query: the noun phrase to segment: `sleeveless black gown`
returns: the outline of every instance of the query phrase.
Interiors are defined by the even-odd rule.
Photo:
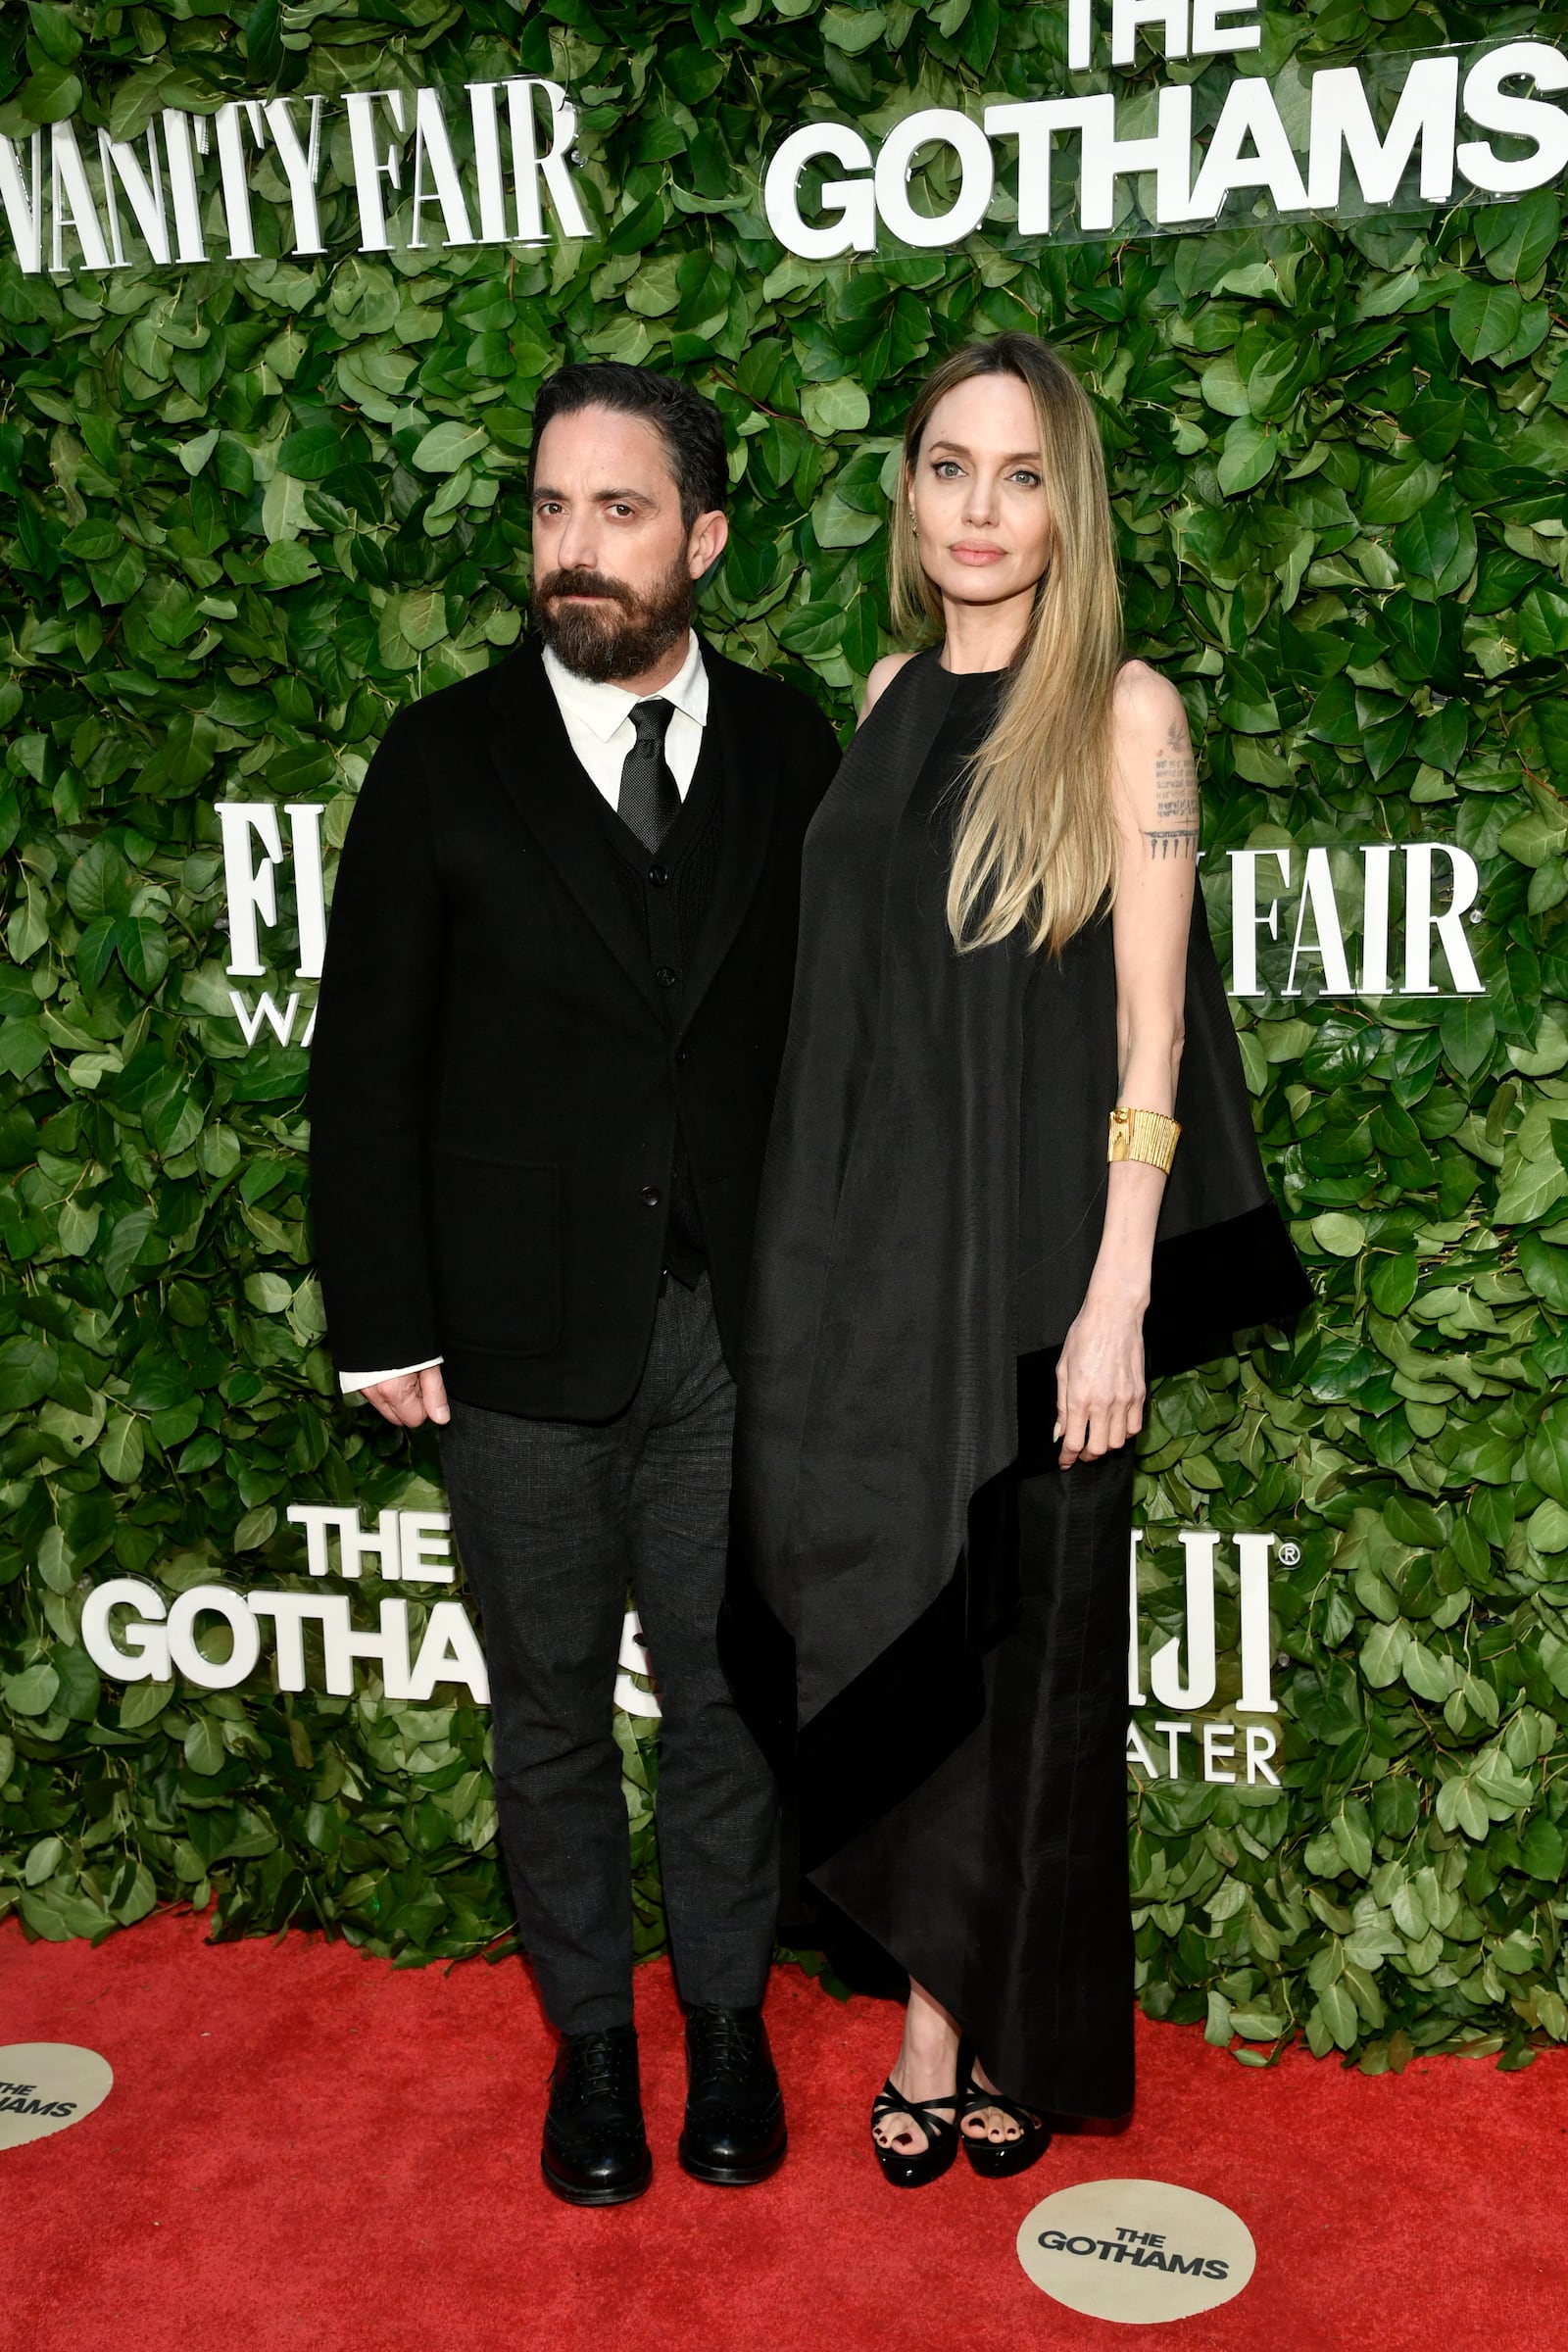
[[[1012,2096],[1055,2114],[1117,2117],[1132,2105],[1132,1948],[1127,1877],[1125,1729],[1133,1448],[1060,1471],[1053,1439],[1055,1357],[1093,1271],[1103,1216],[1106,1118],[1117,1098],[1115,973],[1108,915],[1086,927],[1055,961],[1010,941],[958,956],[945,915],[956,781],[995,717],[1002,675],[950,673],[935,648],[904,666],[860,730],[808,836],[795,1002],[765,1172],[740,1389],[731,1558],[720,1643],[741,1703],[787,1788],[808,1880],[961,2021],[992,2080]],[[1174,1370],[1225,1350],[1235,1330],[1295,1314],[1311,1295],[1262,1177],[1230,1012],[1198,895],[1190,943],[1178,1153],[1161,1213],[1145,1345],[1152,1370]]]

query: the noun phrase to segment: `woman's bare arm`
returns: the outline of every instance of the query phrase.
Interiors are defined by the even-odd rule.
[[[1120,674],[1115,705],[1115,804],[1120,843],[1120,871],[1112,920],[1117,997],[1118,1102],[1168,1114],[1173,1111],[1182,1046],[1187,945],[1199,843],[1200,802],[1185,710],[1176,689],[1145,664],[1134,662]],[[1149,1299],[1152,1257],[1165,1176],[1151,1164],[1128,1161],[1110,1165],[1102,1241],[1083,1308],[1067,1336],[1058,1366],[1058,1429],[1063,1466],[1118,1447],[1141,1429],[1146,1390],[1141,1324]]]

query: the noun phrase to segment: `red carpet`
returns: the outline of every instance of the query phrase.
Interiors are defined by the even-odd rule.
[[[896,2012],[867,2000],[843,2008],[792,1970],[776,1975],[769,2015],[791,2107],[792,2157],[774,2181],[745,2192],[701,2188],[673,2163],[683,2084],[672,1984],[662,1964],[639,1975],[645,2089],[657,2167],[653,2190],[633,2207],[583,2215],[558,2205],[540,2184],[536,2147],[549,2044],[531,1993],[514,1966],[400,1972],[318,1939],[207,1947],[200,1921],[155,1919],[101,1946],[26,1944],[15,1926],[0,1927],[0,2042],[74,2040],[110,2058],[117,2087],[96,2115],[43,2142],[0,2152],[0,2345],[10,2352],[980,2352],[1165,2342],[1294,2352],[1568,2352],[1568,2269],[1560,2205],[1568,2170],[1568,2054],[1503,2077],[1490,2063],[1439,2058],[1376,2080],[1295,2056],[1271,2073],[1245,2071],[1187,2029],[1141,2028],[1141,2104],[1126,2133],[1060,2140],[1022,2181],[982,2183],[963,2165],[921,2193],[885,2188],[865,2146],[865,2112],[896,2039]],[[1257,2239],[1258,2265],[1250,2288],[1218,2312],[1161,2328],[1119,2327],[1067,2314],[1025,2279],[1013,2250],[1019,2219],[1054,2188],[1096,2177],[1152,2177],[1198,2188],[1236,2209]]]

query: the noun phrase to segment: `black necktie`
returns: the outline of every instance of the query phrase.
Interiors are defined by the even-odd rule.
[[[617,806],[619,815],[650,852],[656,851],[681,809],[680,796],[664,756],[664,737],[673,712],[673,706],[661,698],[635,703],[630,713],[637,739],[623,761]]]

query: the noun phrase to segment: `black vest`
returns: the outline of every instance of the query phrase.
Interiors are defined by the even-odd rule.
[[[705,725],[699,759],[675,821],[653,856],[596,788],[595,797],[616,878],[635,920],[642,926],[654,977],[667,1003],[671,1031],[679,1027],[686,1005],[685,979],[691,968],[717,876],[723,832],[726,761],[712,729]],[[690,1289],[708,1264],[700,1206],[692,1177],[684,1124],[678,1121],[663,1255],[668,1272]]]

